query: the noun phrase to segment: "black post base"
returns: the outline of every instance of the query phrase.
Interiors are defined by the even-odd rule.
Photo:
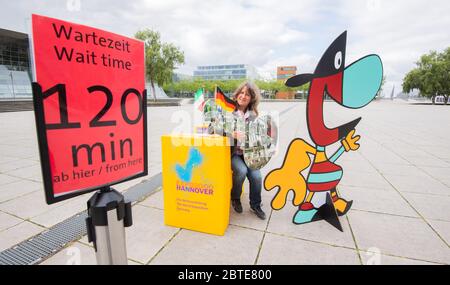
[[[343,232],[343,229],[339,219],[338,214],[332,201],[332,199],[330,193],[326,193],[326,201],[318,210],[318,218],[317,220],[323,219],[325,220],[330,224],[342,232]]]

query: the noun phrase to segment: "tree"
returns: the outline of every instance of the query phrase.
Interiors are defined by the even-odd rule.
[[[417,67],[410,71],[405,77],[402,84],[403,92],[409,92],[414,89],[418,89],[421,96],[430,97],[434,105],[436,96],[443,95],[445,104],[448,103],[450,92],[450,47],[441,53],[433,51],[428,54],[422,55],[420,59],[416,64]]]
[[[135,34],[135,38],[142,40],[145,44],[146,72],[146,76],[150,81],[154,99],[156,102],[155,83],[162,87],[163,85],[172,81],[173,70],[178,66],[176,65],[184,64],[184,53],[177,47],[170,43],[162,43],[159,32],[148,29],[143,29],[145,30],[139,31]]]
[[[194,80],[185,80],[174,82],[167,83],[162,86],[166,92],[172,91],[181,94],[186,93],[190,93],[192,96],[199,88],[203,88],[208,91],[212,94],[214,91],[216,86],[220,87],[222,91],[228,94],[232,94],[237,88],[245,79],[237,80],[210,80],[196,79]],[[295,91],[302,90],[306,92],[309,88],[309,84],[293,88],[285,86],[284,82],[275,80],[269,81],[258,80],[255,82],[259,89],[273,94],[277,91]]]

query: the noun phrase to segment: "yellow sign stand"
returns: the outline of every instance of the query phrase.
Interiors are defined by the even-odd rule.
[[[223,236],[229,223],[229,214],[232,177],[231,173],[230,148],[226,137],[215,135],[163,135],[162,140],[162,167],[164,202],[164,214],[165,224],[171,226]]]

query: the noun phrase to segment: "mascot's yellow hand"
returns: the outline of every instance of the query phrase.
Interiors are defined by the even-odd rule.
[[[361,146],[356,142],[359,141],[360,137],[359,135],[354,136],[355,132],[355,129],[354,129],[347,134],[347,135],[341,142],[344,147],[346,152],[347,152],[351,150],[355,151]]]
[[[287,197],[289,191],[293,189],[294,195],[293,204],[296,206],[300,205],[304,200],[306,193],[306,183],[304,178],[301,173],[301,171],[307,168],[310,163],[310,159],[307,153],[315,153],[317,150],[301,139],[294,139],[289,146],[285,156],[284,162],[281,168],[272,170],[266,177],[264,181],[264,187],[268,192],[276,187],[280,187],[273,200],[271,205],[274,210],[279,210],[285,206]]]

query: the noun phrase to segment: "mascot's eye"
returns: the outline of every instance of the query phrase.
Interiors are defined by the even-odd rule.
[[[342,63],[342,52],[340,51],[338,51],[335,56],[334,63],[335,68],[338,69],[341,67]]]

